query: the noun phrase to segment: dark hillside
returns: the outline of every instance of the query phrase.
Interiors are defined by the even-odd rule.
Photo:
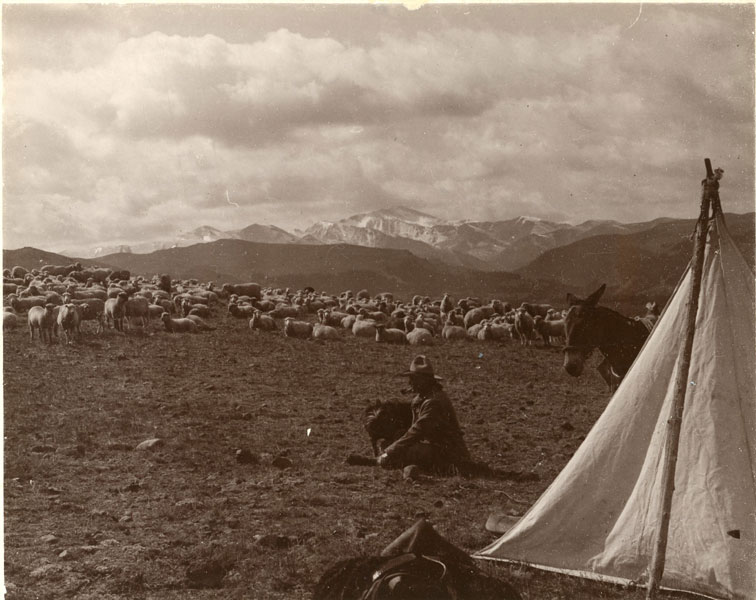
[[[545,252],[531,263],[517,272],[524,276],[547,278],[586,291],[592,290],[602,283],[607,283],[614,297],[652,296],[668,296],[673,290],[690,259],[692,252],[692,242],[690,237],[694,229],[695,219],[683,221],[662,222],[648,230],[622,235],[602,235],[592,237]],[[743,215],[725,215],[728,229],[752,270],[754,266],[754,213]]]
[[[116,268],[113,263],[99,259],[84,259],[68,257],[63,255],[42,250],[32,247],[23,247],[23,248],[12,250],[3,249],[3,268],[11,268],[15,266],[22,266],[28,269],[38,269],[45,265],[68,265],[75,262],[79,262],[84,266],[99,266],[107,268]]]

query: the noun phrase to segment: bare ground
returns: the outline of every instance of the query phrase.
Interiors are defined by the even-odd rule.
[[[606,388],[592,368],[580,379],[569,378],[561,369],[562,354],[556,349],[475,342],[449,343],[426,349],[454,402],[473,456],[498,468],[538,474],[537,482],[425,477],[413,483],[402,480],[401,472],[346,466],[348,452],[371,453],[360,417],[366,404],[379,398],[396,398],[406,382],[395,375],[405,369],[418,349],[384,346],[345,334],[343,341],[325,344],[250,331],[245,322],[218,313],[216,331],[193,335],[169,335],[153,322],[146,331],[88,333],[73,347],[30,342],[24,329],[4,334],[5,500],[5,576],[10,598],[308,598],[320,574],[336,560],[360,554],[375,554],[424,514],[445,537],[468,552],[479,550],[496,538],[483,527],[493,509],[520,514],[542,493],[572,455],[609,400]],[[510,580],[526,599],[643,598],[642,591],[624,589],[518,567],[500,567],[494,573]],[[153,450],[137,451],[135,446],[152,437],[165,442]],[[238,448],[252,452],[252,463],[242,464],[235,459]]]

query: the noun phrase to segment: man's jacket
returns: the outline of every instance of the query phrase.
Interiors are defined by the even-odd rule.
[[[431,444],[437,453],[440,460],[455,464],[467,462],[471,460],[468,450],[463,439],[463,435],[454,409],[449,398],[440,386],[436,386],[427,397],[416,396],[412,402],[413,423],[404,435],[384,450],[390,458],[394,455],[399,455],[410,446],[422,442]]]

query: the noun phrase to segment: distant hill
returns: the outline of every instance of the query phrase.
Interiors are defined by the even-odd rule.
[[[640,294],[668,296],[673,290],[691,258],[693,247],[691,236],[694,230],[695,220],[664,220],[649,229],[630,233],[592,236],[545,252],[526,266],[515,271],[523,276],[547,279],[588,292],[606,282],[613,296],[620,297],[630,297]],[[725,215],[728,230],[751,268],[754,269],[754,212],[745,215],[729,214]]]
[[[82,264],[97,264],[131,271],[132,275],[140,275],[150,278],[156,274],[167,273],[176,279],[196,278],[202,281],[213,281],[219,285],[226,282],[256,281],[266,286],[300,288],[308,285],[334,294],[349,289],[356,291],[366,289],[371,293],[386,291],[405,297],[416,293],[438,297],[446,291],[457,298],[472,295],[488,298],[495,297],[514,303],[536,298],[551,301],[562,298],[567,291],[576,291],[551,282],[533,281],[512,273],[498,272],[485,272],[433,263],[404,250],[379,249],[348,245],[269,244],[224,239],[186,247],[161,250],[148,254],[123,253],[110,255],[94,260],[81,260]],[[4,264],[32,268],[48,264],[70,264],[74,259],[30,248],[4,251]]]

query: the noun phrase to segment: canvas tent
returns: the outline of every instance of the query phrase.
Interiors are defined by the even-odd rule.
[[[756,599],[756,340],[754,275],[729,236],[717,202],[705,249],[698,311],[680,437],[662,587],[693,592],[717,598]],[[605,410],[569,463],[529,511],[497,541],[475,554],[475,558],[516,562],[580,576],[646,585],[659,522],[663,452],[680,357],[687,302],[692,282],[689,267],[649,339]]]

